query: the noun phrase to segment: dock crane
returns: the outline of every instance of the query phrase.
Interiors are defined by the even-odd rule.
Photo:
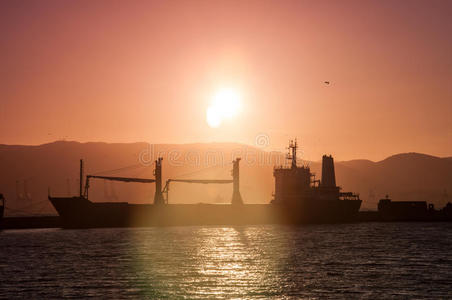
[[[233,183],[233,194],[231,204],[244,204],[239,190],[239,166],[240,158],[235,159],[233,162],[232,179],[168,179],[162,192],[166,195],[165,203],[168,204],[168,193],[170,189],[170,182],[177,182],[197,184],[226,184]]]

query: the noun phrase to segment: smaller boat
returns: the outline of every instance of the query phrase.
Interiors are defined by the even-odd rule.
[[[440,221],[452,221],[452,203],[448,203],[443,209],[437,210],[432,203],[429,204],[425,201],[392,201],[387,194],[385,198],[380,200],[378,204],[378,212],[382,221],[396,221],[400,222],[413,221],[421,221],[425,222]]]

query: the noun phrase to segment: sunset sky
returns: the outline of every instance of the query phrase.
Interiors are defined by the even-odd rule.
[[[299,137],[306,159],[318,160],[323,153],[333,154],[339,160],[362,158],[380,160],[391,154],[414,151],[441,156],[452,156],[452,1],[212,1],[2,1],[0,8],[0,144],[39,144],[62,139],[81,141],[176,143],[211,142],[238,142],[253,145],[257,136],[269,136],[268,150],[283,150],[288,138]],[[238,108],[220,124],[209,126],[205,113],[222,91],[232,91],[239,100]]]

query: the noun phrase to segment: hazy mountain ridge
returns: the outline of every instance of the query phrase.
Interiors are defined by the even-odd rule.
[[[343,185],[361,193],[362,197],[369,204],[376,203],[384,194],[388,194],[395,200],[423,200],[435,203],[438,206],[443,206],[446,199],[445,195],[452,190],[452,160],[419,153],[404,153],[391,156],[381,161],[375,162],[366,161],[362,163],[353,162],[337,162],[337,173],[338,181],[343,183]],[[341,166],[345,166],[356,172],[351,177],[346,174],[342,174]]]
[[[84,159],[86,164],[86,174],[107,170],[120,169],[113,172],[100,172],[107,175],[142,177],[153,178],[153,161],[158,156],[164,156],[163,179],[178,177],[188,173],[184,178],[230,178],[231,160],[236,157],[242,157],[241,168],[241,190],[244,200],[249,203],[266,203],[271,200],[274,184],[272,173],[273,166],[284,163],[284,154],[276,152],[267,152],[255,147],[234,143],[178,144],[151,145],[147,143],[111,143],[97,142],[83,143],[67,141],[60,141],[36,146],[0,145],[0,190],[7,198],[8,214],[33,213],[55,213],[47,200],[48,186],[52,195],[76,195],[79,189],[78,174],[80,157]],[[336,171],[337,183],[346,191],[358,192],[364,201],[363,208],[375,209],[378,200],[387,193],[395,200],[426,200],[442,207],[446,198],[443,193],[452,191],[452,157],[443,158],[417,153],[403,153],[391,156],[381,161],[375,162],[363,159],[336,162]],[[108,183],[99,180],[92,183],[90,191],[90,199],[97,201],[126,201],[138,203],[146,203],[152,201],[155,185]],[[229,202],[231,194],[231,186],[178,184],[172,186],[170,192],[170,202]],[[321,177],[321,162],[308,162],[317,179]],[[29,197],[25,196],[24,185],[27,186]]]

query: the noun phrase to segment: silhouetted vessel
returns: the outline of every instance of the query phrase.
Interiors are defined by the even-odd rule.
[[[452,204],[448,202],[444,209],[436,210],[433,204],[429,204],[425,201],[392,201],[387,194],[386,197],[378,202],[378,211],[381,222],[382,221],[452,221]]]
[[[80,197],[58,198],[49,195],[49,199],[62,219],[63,226],[71,228],[88,227],[166,226],[173,225],[225,225],[248,224],[283,223],[295,224],[306,223],[330,223],[354,221],[357,216],[361,203],[360,197],[352,193],[341,193],[335,182],[334,165],[332,156],[323,156],[322,173],[322,181],[316,180],[308,166],[297,167],[296,156],[297,146],[296,141],[290,144],[288,157],[291,162],[290,168],[280,167],[274,168],[275,184],[275,196],[270,204],[243,204],[239,189],[239,158],[233,162],[232,180],[227,179],[219,180],[196,180],[168,179],[165,187],[162,191],[162,158],[155,160],[155,179],[97,176],[87,175],[84,195],[80,184]],[[156,183],[156,190],[154,198],[154,204],[131,204],[124,202],[112,202],[98,203],[88,200],[89,178],[127,182]],[[165,200],[164,194],[168,192],[170,182],[233,184],[233,192],[231,204],[168,204],[168,196]],[[81,160],[80,182],[83,182],[83,165]]]

